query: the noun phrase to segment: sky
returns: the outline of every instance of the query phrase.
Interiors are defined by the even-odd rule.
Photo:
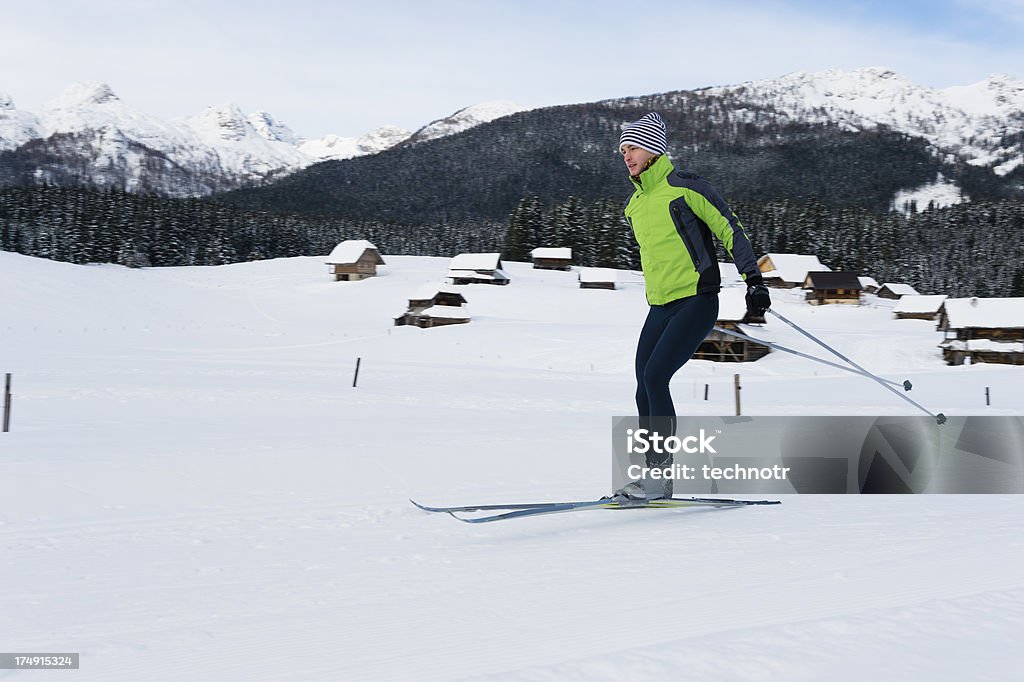
[[[886,66],[919,84],[938,87],[976,82],[996,72],[1024,78],[1024,0],[969,0],[822,2],[815,0],[731,0],[642,3],[570,0],[373,0],[314,0],[223,2],[196,0],[0,0],[0,94],[10,95],[17,108],[35,112],[74,82],[103,81],[128,105],[164,119],[194,115],[208,107],[232,103],[247,111],[267,111],[304,137],[357,136],[387,124],[412,130],[475,103],[505,99],[531,108],[775,78],[796,71]]]

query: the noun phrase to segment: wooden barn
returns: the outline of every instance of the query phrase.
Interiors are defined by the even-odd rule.
[[[758,265],[767,286],[778,288],[797,288],[803,285],[809,272],[822,272],[831,271],[828,267],[822,264],[816,256],[812,255],[790,254],[780,254],[775,253],[762,256],[758,261]]]
[[[1019,365],[1024,364],[1024,298],[965,298],[945,300],[939,312],[938,329],[944,332],[946,339],[940,344],[945,361],[951,365],[982,362]]]
[[[464,306],[467,301],[461,293],[450,289],[433,286],[428,286],[419,290],[410,297],[407,311],[395,319],[395,326],[415,326],[423,328],[453,324],[469,323],[470,317],[467,310]]]
[[[618,278],[618,274],[616,270],[607,268],[580,268],[579,273],[579,287],[582,289],[600,289],[615,290]]]
[[[862,288],[857,275],[852,272],[808,272],[803,287],[807,290],[806,299],[811,305],[841,304],[859,305]]]
[[[900,298],[893,308],[893,314],[896,319],[917,319],[934,321],[938,319],[940,309],[948,297],[944,295],[920,295],[912,296],[908,295]]]
[[[377,275],[376,266],[385,264],[378,250],[371,242],[364,240],[348,240],[340,243],[334,248],[325,261],[336,281],[356,281]]]
[[[693,358],[721,362],[750,362],[758,360],[771,352],[770,348],[758,343],[744,340],[725,334],[716,330],[712,330],[698,348]],[[726,288],[719,293],[719,314],[716,326],[739,333],[746,333],[739,325],[756,322],[764,323],[764,318],[751,318],[747,315],[744,289],[736,288]]]
[[[920,294],[910,285],[902,283],[885,283],[880,287],[876,293],[880,298],[884,298],[892,300],[898,300],[904,296],[919,296]]]
[[[477,283],[499,285],[505,285],[509,283],[510,279],[504,271],[500,257],[500,253],[464,253],[456,256],[451,260],[447,277],[453,284],[460,285]]]
[[[571,270],[572,262],[572,249],[567,247],[539,247],[530,251],[534,269],[542,269],[566,271]]]

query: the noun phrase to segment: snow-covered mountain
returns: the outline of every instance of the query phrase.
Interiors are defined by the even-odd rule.
[[[329,135],[316,140],[304,140],[299,142],[298,147],[302,152],[319,160],[338,159],[345,159],[363,155],[381,152],[403,142],[409,138],[410,131],[394,126],[384,126],[359,137],[342,137],[335,135]]]
[[[992,166],[997,174],[1004,175],[1024,164],[1024,143],[1020,139],[1024,131],[1024,80],[998,73],[971,85],[936,88],[918,85],[887,68],[865,68],[852,71],[829,70],[811,73],[797,72],[778,79],[757,81],[703,90],[707,95],[731,95],[752,104],[772,106],[779,114],[804,122],[839,124],[852,131],[884,125],[906,134],[925,138],[936,151],[973,165]],[[1018,139],[1015,143],[1005,141],[1015,134]]]
[[[0,151],[16,150],[21,177],[0,177],[0,183],[26,181],[24,169],[32,169],[31,181],[112,186],[176,196],[201,195],[274,180],[324,160],[351,158],[460,133],[487,122],[525,109],[507,101],[493,101],[464,108],[413,132],[387,125],[357,137],[328,136],[308,140],[265,111],[246,114],[234,105],[217,106],[183,120],[165,121],[127,106],[105,83],[76,84],[36,113],[17,110],[12,99],[0,93]],[[1024,81],[1009,75],[994,75],[975,84],[938,88],[918,85],[889,69],[867,68],[850,71],[797,72],[775,79],[635,98],[608,100],[602,104],[625,108],[653,106],[690,112],[695,103],[709,125],[749,123],[758,128],[788,122],[835,125],[851,132],[885,127],[925,141],[948,171],[960,163],[989,168],[1013,185],[1024,163]],[[894,187],[891,200],[897,209],[914,200],[919,205],[952,203],[968,198],[951,171],[915,181],[917,186]]]
[[[433,121],[417,131],[407,140],[411,143],[416,143],[451,135],[502,117],[523,111],[523,107],[509,101],[492,101],[464,108],[445,118]]]
[[[343,159],[382,151],[410,139],[410,131],[386,125],[359,137],[326,136],[319,139],[305,139],[271,114],[263,111],[247,114],[234,104],[211,107],[191,117],[167,121],[140,111],[123,102],[107,84],[95,81],[71,85],[58,97],[44,104],[38,114],[16,109],[12,97],[0,93],[0,151],[17,150],[35,142],[28,164],[36,166],[35,180],[58,182],[69,180],[91,184],[122,187],[130,191],[153,191],[172,196],[200,195],[271,180],[324,160]],[[458,132],[521,108],[507,102],[463,109],[449,118],[433,122],[429,139]]]
[[[31,113],[17,110],[11,97],[0,92],[0,150],[15,148],[31,140],[41,136],[41,125],[38,117]]]

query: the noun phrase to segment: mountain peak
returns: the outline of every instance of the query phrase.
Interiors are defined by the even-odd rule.
[[[878,66],[850,70],[830,69],[818,71],[801,71],[790,73],[780,78],[747,82],[742,86],[766,87],[782,87],[805,86],[809,84],[826,87],[838,87],[844,90],[886,90],[894,88],[914,87],[913,83],[891,68]],[[723,88],[711,88],[714,90],[731,89],[730,85]]]
[[[408,139],[410,135],[410,131],[391,125],[385,125],[358,138],[350,137],[342,137],[331,134],[317,140],[307,140],[300,143],[299,148],[304,153],[321,160],[331,159],[340,160],[365,155],[378,153],[399,144]]]
[[[987,78],[985,82],[995,85],[1007,85],[1013,87],[1024,87],[1024,81],[1010,74],[1004,73],[993,73]]]
[[[187,124],[197,132],[206,137],[228,141],[239,141],[251,136],[260,136],[253,125],[239,107],[233,103],[229,103],[210,107],[196,115],[186,119]]]
[[[447,117],[433,121],[415,132],[408,141],[412,143],[421,142],[453,134],[490,121],[525,110],[525,108],[513,102],[500,100],[480,103],[459,110]]]
[[[294,146],[301,142],[301,138],[288,126],[284,123],[278,120],[269,113],[264,111],[258,111],[248,115],[247,119],[259,135],[268,141],[277,142],[283,142]]]
[[[880,66],[874,66],[872,67],[864,67],[854,70],[852,73],[860,75],[870,76],[875,78],[884,79],[896,79],[905,80],[894,70],[888,67]]]
[[[4,93],[0,93],[0,110],[14,110],[15,108],[13,100],[10,96]]]
[[[87,81],[73,84],[64,90],[60,96],[48,104],[48,108],[72,108],[86,106],[102,105],[121,101],[109,85],[99,81]]]

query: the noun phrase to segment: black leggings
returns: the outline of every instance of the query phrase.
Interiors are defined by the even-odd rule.
[[[719,307],[717,293],[708,293],[676,300],[664,305],[652,305],[639,337],[636,354],[635,368],[637,383],[636,400],[639,417],[675,417],[675,410],[669,388],[671,378],[690,358],[712,329],[717,321]]]

